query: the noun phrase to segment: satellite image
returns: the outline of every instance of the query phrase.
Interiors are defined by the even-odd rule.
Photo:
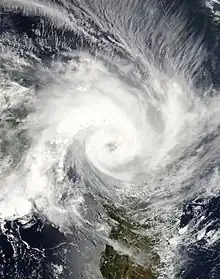
[[[0,0],[0,279],[220,279],[220,20],[220,1],[214,0]]]

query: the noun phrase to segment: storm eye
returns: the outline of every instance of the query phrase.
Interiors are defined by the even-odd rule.
[[[110,152],[116,151],[114,150],[118,147],[117,146],[116,142],[112,142],[114,141],[107,143],[106,146]]]

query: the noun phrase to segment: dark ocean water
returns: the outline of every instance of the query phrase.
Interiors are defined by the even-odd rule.
[[[206,242],[203,238],[188,246],[187,251],[184,251],[184,247],[181,247],[182,253],[187,253],[189,258],[186,264],[182,269],[181,278],[220,278],[220,271],[219,267],[220,253],[219,255],[220,242],[218,241],[212,246],[209,248],[206,247]],[[184,208],[184,213],[181,222],[181,226],[183,227],[191,222],[195,222],[199,220],[203,216],[203,220],[200,224],[198,229],[205,229],[207,233],[213,230],[218,230],[220,225],[220,197],[214,197],[207,201],[198,198],[191,203],[186,205]],[[194,231],[195,235],[197,233],[196,228]],[[210,220],[212,222],[210,225]]]

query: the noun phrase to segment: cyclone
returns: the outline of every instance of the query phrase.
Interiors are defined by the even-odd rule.
[[[109,1],[95,1],[3,0],[0,4],[1,11],[0,96],[1,137],[0,144],[0,176],[1,184],[0,215],[2,234],[7,235],[7,222],[20,222],[25,225],[37,214],[44,217],[66,235],[73,234],[73,229],[94,242],[111,245],[122,254],[127,254],[140,266],[152,266],[153,278],[188,278],[184,267],[193,255],[181,253],[201,241],[204,249],[212,249],[219,240],[219,230],[213,226],[217,219],[204,221],[208,210],[207,204],[218,197],[219,171],[219,127],[220,101],[217,87],[212,79],[209,50],[206,43],[205,26],[201,32],[188,16],[190,8],[180,1],[129,1],[125,0]],[[149,255],[139,247],[138,253],[111,238],[111,227],[116,224],[109,220],[106,204],[111,204],[123,211],[135,228],[130,230],[138,236],[150,238],[153,244]],[[189,222],[183,213],[183,207],[190,211],[196,203],[195,218]],[[92,275],[93,263],[84,278],[99,278],[100,273]],[[83,241],[77,249],[86,257]],[[218,278],[216,274],[213,268],[208,278]],[[55,269],[62,274],[63,267]],[[153,254],[160,259],[158,264]]]

